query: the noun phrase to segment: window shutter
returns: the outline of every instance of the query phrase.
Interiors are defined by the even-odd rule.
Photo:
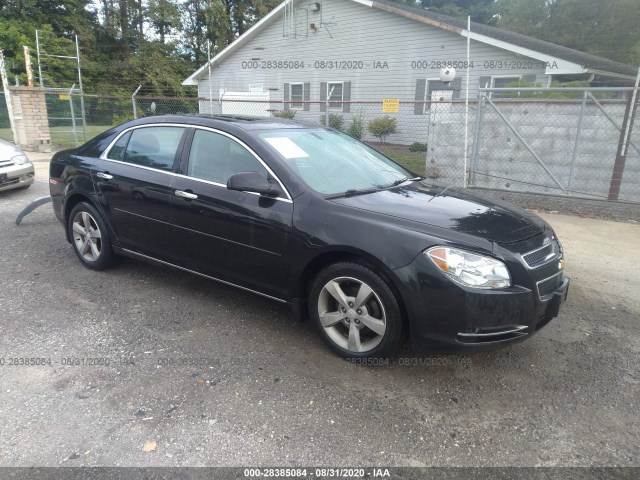
[[[288,83],[284,83],[284,110],[289,110],[290,108],[290,104],[288,103],[290,100],[290,84]]]
[[[462,78],[455,78],[451,83],[451,87],[453,90],[452,98],[455,99],[460,99],[461,97],[462,82]]]
[[[343,103],[343,107],[342,110],[345,114],[350,112],[351,103],[350,105],[351,97],[351,82],[346,80],[343,84],[343,101],[348,103]]]
[[[419,115],[424,114],[425,106],[426,83],[426,79],[418,79],[416,82],[415,104],[414,105],[414,114]]]
[[[320,111],[322,112],[326,112],[326,107],[327,107],[326,103],[327,97],[327,82],[321,82],[320,87],[320,102],[321,100]]]
[[[303,95],[303,99],[305,103],[303,105],[303,110],[305,111],[309,111],[310,109],[310,83],[304,83],[303,87],[304,91]]]
[[[523,75],[522,78],[523,80],[532,86],[535,86],[536,82],[536,75],[534,74],[530,74],[532,75]]]

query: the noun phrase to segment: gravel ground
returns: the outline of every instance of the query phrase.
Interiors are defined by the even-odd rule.
[[[28,190],[0,194],[0,306],[1,316],[0,357],[6,364],[0,368],[0,466],[210,466],[262,465],[395,466],[640,466],[639,357],[640,226],[559,215],[546,215],[563,241],[568,257],[568,274],[573,278],[568,300],[559,317],[529,341],[495,352],[465,356],[421,356],[406,350],[386,366],[357,366],[345,362],[328,352],[309,324],[297,324],[285,306],[178,271],[127,260],[109,272],[91,272],[79,264],[48,204],[26,217],[18,228],[13,222],[18,212],[33,199],[47,194],[46,163],[37,163],[38,181]],[[50,365],[7,366],[10,358],[50,358]],[[109,364],[66,365],[68,358],[97,359]]]

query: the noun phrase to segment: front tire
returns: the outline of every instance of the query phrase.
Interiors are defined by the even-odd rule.
[[[321,337],[334,352],[345,358],[385,358],[393,355],[398,350],[403,336],[403,325],[401,313],[397,300],[386,282],[372,270],[359,264],[346,262],[332,265],[321,271],[314,280],[310,290],[309,301],[309,313]]]
[[[79,202],[71,211],[68,220],[67,226],[72,245],[77,256],[83,265],[94,270],[102,270],[109,267],[115,263],[115,257],[109,237],[106,226],[99,212],[91,204],[84,202]]]

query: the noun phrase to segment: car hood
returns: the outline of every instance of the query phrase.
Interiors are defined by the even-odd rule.
[[[336,198],[332,200],[339,204],[368,211],[443,228],[501,243],[510,243],[520,241],[543,232],[546,224],[541,218],[516,206],[461,188],[428,185],[422,182],[414,182],[397,187],[372,193]]]
[[[0,140],[0,161],[8,160],[17,155],[21,154],[22,152],[17,146],[12,143],[2,140]]]

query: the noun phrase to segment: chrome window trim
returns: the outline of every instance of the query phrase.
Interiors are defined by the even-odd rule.
[[[247,145],[239,139],[228,133],[211,127],[197,125],[170,123],[155,123],[129,127],[118,134],[99,157],[99,159],[149,170],[155,172],[159,172],[216,186],[222,188],[227,189],[226,185],[216,182],[173,172],[135,164],[109,158],[108,155],[115,144],[120,138],[128,132],[134,130],[151,127],[175,127],[199,129],[223,135],[239,144],[258,160],[258,161],[278,183],[285,194],[287,198],[277,197],[268,197],[274,200],[281,201],[287,203],[293,203],[292,198],[285,186],[278,177],[264,161]],[[257,192],[242,192],[253,195],[262,196]]]

